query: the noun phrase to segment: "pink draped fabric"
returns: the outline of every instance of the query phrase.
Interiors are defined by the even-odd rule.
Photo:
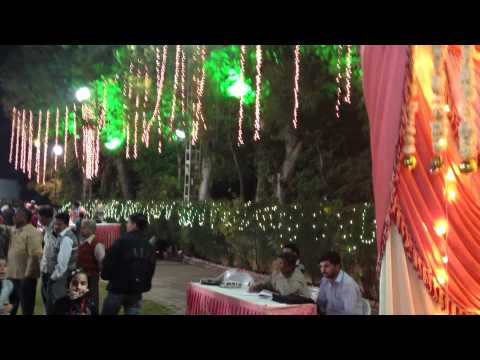
[[[106,249],[110,248],[112,246],[113,242],[119,239],[121,234],[121,224],[97,224],[96,233],[96,238],[99,242],[103,243]]]
[[[450,107],[448,149],[443,153],[444,168],[434,174],[429,171],[430,163],[433,156],[431,133],[431,109],[421,90],[418,97],[419,109],[416,118],[416,131],[417,167],[411,171],[402,166],[399,157],[403,134],[402,130],[405,123],[405,115],[400,111],[396,116],[386,117],[382,116],[388,112],[377,111],[379,106],[374,101],[382,101],[382,89],[388,87],[384,82],[392,82],[393,75],[379,78],[379,73],[391,73],[384,68],[389,66],[391,72],[400,71],[397,61],[392,61],[393,50],[365,47],[363,51],[363,61],[366,89],[365,95],[372,128],[372,155],[375,166],[373,171],[376,201],[377,211],[378,236],[384,235],[381,223],[386,216],[397,225],[402,236],[406,253],[424,282],[433,299],[440,303],[445,310],[452,314],[461,313],[478,313],[480,309],[480,230],[477,225],[480,221],[480,211],[478,193],[480,182],[480,173],[463,174],[458,171],[459,162],[457,132],[459,118],[457,110],[463,99],[459,85],[460,54],[458,47],[450,47],[446,60],[447,80],[446,98]],[[445,175],[450,167],[455,173],[456,200],[450,204],[445,197]],[[446,237],[437,235],[433,227],[439,219],[445,219],[448,224],[448,233]],[[404,102],[400,106],[404,106],[407,99],[402,93],[401,89],[397,89],[397,102],[390,98],[396,113],[398,101]],[[378,169],[378,164],[388,156],[390,175]],[[397,55],[402,58],[404,81],[418,81],[408,77],[403,52]],[[392,197],[386,194],[392,183],[392,168],[394,176]],[[391,143],[377,139],[383,134],[390,139]],[[394,139],[389,132],[393,133],[399,139]],[[379,242],[379,255],[383,251]],[[477,113],[477,127],[479,118]]]
[[[194,284],[190,284],[187,290],[187,307],[186,314],[189,315],[317,315],[316,304],[308,304],[274,307],[268,307],[264,305],[259,305],[246,301],[238,299],[203,288]]]
[[[379,247],[383,236],[385,219],[388,213],[392,188],[392,178],[396,154],[396,145],[398,144],[406,65],[408,61],[408,46],[383,45],[381,46],[362,46],[361,51],[362,66],[364,73],[363,87],[366,106],[370,121],[370,131],[372,162],[372,171],[375,205],[377,229],[376,233],[377,243]]]

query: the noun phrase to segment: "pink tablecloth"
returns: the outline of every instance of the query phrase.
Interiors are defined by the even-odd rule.
[[[121,233],[121,224],[97,224],[96,231],[96,239],[102,243],[103,243],[106,249],[110,248],[114,242],[120,237]]]
[[[280,305],[273,306],[256,304],[251,301],[243,300],[223,294],[206,287],[191,283],[187,290],[187,307],[186,314],[189,315],[317,315],[317,309],[315,304],[289,305]]]

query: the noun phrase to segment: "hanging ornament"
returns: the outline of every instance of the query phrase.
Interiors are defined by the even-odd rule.
[[[415,136],[416,134],[415,120],[419,105],[418,102],[418,89],[414,73],[415,63],[415,45],[411,46],[410,72],[409,76],[410,82],[410,94],[407,112],[407,121],[405,131],[403,151],[403,165],[410,170],[413,170],[416,166],[417,161],[416,156]]]
[[[12,114],[12,124],[11,131],[10,144],[9,163],[12,164],[13,162],[13,153],[15,138],[16,116],[16,109],[17,108],[13,107]]]
[[[46,119],[46,124],[44,142],[44,148],[43,167],[43,172],[42,183],[45,184],[46,171],[47,163],[48,142],[49,124],[50,116],[50,112],[51,111],[47,110]]]
[[[64,166],[66,167],[67,160],[68,144],[68,124],[69,110],[67,105],[65,110],[64,129]]]
[[[300,67],[300,45],[296,45],[294,53],[295,57],[295,64],[294,87],[294,101],[293,121],[293,126],[296,130],[297,129],[298,123],[298,119],[299,97],[299,89]]]
[[[36,147],[36,152],[35,150],[36,156],[35,169],[36,179],[37,183],[40,183],[41,179],[41,172],[40,174],[41,169],[40,165],[41,159],[41,139],[42,119],[42,112],[40,109],[38,116],[38,128],[37,137],[35,141]]]
[[[243,137],[243,127],[244,105],[244,93],[242,92],[240,99],[239,115],[238,124],[238,146],[242,145],[244,144]],[[244,83],[245,75],[246,48],[246,46],[241,44],[240,49],[240,79],[241,83]]]
[[[432,110],[433,120],[431,124],[432,138],[432,144],[434,156],[431,163],[430,172],[437,172],[443,165],[441,153],[447,149],[448,127],[448,121],[445,110],[444,101],[445,78],[444,63],[446,47],[441,45],[432,45],[433,57],[433,70],[432,85],[433,97]]]
[[[27,165],[28,179],[31,180],[32,176],[32,164],[33,144],[33,115],[32,111],[29,111],[29,117],[28,138],[28,156]]]
[[[473,62],[473,56],[474,46],[466,45],[463,48],[463,58],[460,77],[463,94],[463,102],[460,110],[461,120],[459,127],[459,153],[462,161],[459,166],[461,173],[469,173],[477,170],[476,155],[477,157],[477,141],[476,116],[476,112],[474,108],[474,102],[476,101],[475,74]]]
[[[254,141],[260,141],[261,119],[261,77],[262,55],[262,50],[261,45],[257,45],[256,48],[256,93],[255,116],[255,126]]]

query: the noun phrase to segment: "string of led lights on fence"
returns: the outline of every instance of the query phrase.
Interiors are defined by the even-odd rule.
[[[243,137],[243,127],[244,105],[244,93],[242,92],[240,99],[239,115],[238,122],[238,146],[242,145],[244,144]],[[240,81],[244,84],[245,74],[246,49],[246,46],[241,44],[240,49]]]
[[[328,238],[336,241],[337,245],[349,252],[355,252],[364,247],[374,246],[375,240],[375,225],[373,206],[366,202],[359,207],[348,208],[341,211],[329,205],[323,204],[307,212],[307,208],[297,205],[280,207],[276,205],[259,207],[251,202],[235,207],[222,203],[207,203],[197,204],[177,202],[158,202],[112,201],[101,204],[98,200],[83,204],[89,214],[94,214],[98,206],[102,206],[105,217],[116,221],[125,222],[131,214],[139,212],[143,213],[147,216],[149,223],[163,220],[177,222],[179,226],[184,228],[205,227],[218,231],[225,228],[229,233],[234,232],[251,234],[258,233],[273,239],[279,239],[284,242],[296,242],[302,237],[317,241]],[[66,204],[64,210],[68,209],[71,204]]]
[[[298,123],[298,119],[299,97],[299,91],[300,69],[300,45],[296,45],[294,53],[295,57],[295,64],[294,87],[294,103],[293,120],[292,120],[294,129],[297,129]]]
[[[255,126],[254,141],[260,141],[261,117],[261,78],[262,56],[262,49],[261,45],[256,45],[256,91],[255,114]]]

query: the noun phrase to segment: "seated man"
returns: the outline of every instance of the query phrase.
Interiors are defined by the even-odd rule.
[[[319,295],[317,301],[320,312],[327,315],[363,315],[363,309],[362,298],[359,286],[350,276],[341,269],[341,263],[340,256],[335,252],[327,252],[320,260],[320,270],[323,276],[320,284]]]
[[[283,247],[283,251],[284,253],[288,252],[292,252],[293,253],[297,256],[297,260],[296,265],[299,270],[303,273],[305,273],[305,268],[300,259],[300,253],[299,249],[297,245],[292,243],[289,243]]]
[[[305,278],[301,271],[296,266],[297,259],[296,255],[290,252],[282,253],[279,257],[279,267],[278,271],[274,271],[271,275],[265,282],[256,284],[250,287],[249,291],[254,292],[258,292],[265,289],[277,293],[282,296],[286,296],[293,295],[305,298],[310,298],[310,290],[307,285]]]

